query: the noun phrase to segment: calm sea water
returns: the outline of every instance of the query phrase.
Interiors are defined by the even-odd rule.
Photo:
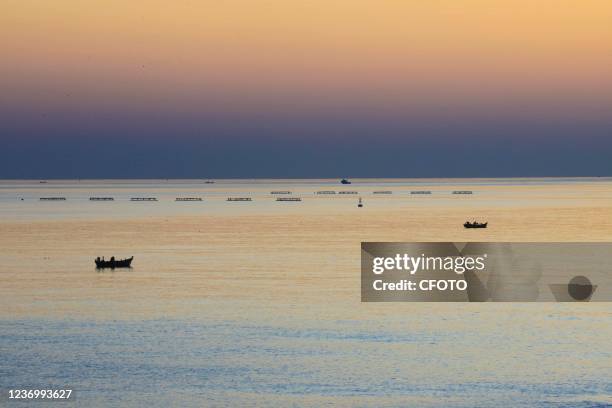
[[[359,242],[367,240],[392,241],[430,240],[475,241],[612,241],[612,181],[605,179],[521,179],[513,180],[358,180],[345,187],[332,180],[222,181],[210,185],[198,181],[0,182],[0,387],[73,387],[76,391],[75,406],[457,406],[548,406],[587,407],[612,405],[612,309],[610,304],[360,304],[359,277]],[[97,255],[136,256],[132,270],[96,271],[91,260]],[[489,220],[491,227],[484,231],[464,231],[460,223],[474,216]],[[288,190],[302,202],[276,202],[270,191]],[[320,190],[355,191],[359,194],[316,195]],[[157,196],[158,202],[129,202],[130,197]],[[202,196],[202,202],[174,202],[175,197]],[[228,197],[251,196],[252,202],[236,203],[224,201]],[[90,196],[114,196],[114,202],[89,202]],[[67,197],[63,202],[40,202],[39,197]],[[452,190],[473,190],[472,196],[453,196]],[[429,196],[412,196],[413,190],[432,190]],[[355,206],[359,195],[364,199],[364,209]],[[391,190],[391,195],[373,195],[380,190]]]

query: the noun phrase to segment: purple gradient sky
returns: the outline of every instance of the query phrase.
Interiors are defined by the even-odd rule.
[[[304,2],[233,0],[222,2],[111,1],[101,2],[8,0],[0,17],[0,44],[3,58],[0,67],[0,178],[269,177],[472,177],[517,176],[591,176],[612,174],[612,3],[598,0],[570,1],[486,1],[482,0],[419,2],[320,0]]]

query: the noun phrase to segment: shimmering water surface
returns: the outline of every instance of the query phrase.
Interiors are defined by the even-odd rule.
[[[257,180],[204,182],[200,180],[170,181],[2,181],[0,189],[0,388],[30,386],[70,386],[76,389],[78,406],[303,406],[606,406],[612,404],[612,309],[609,303],[575,304],[368,304],[360,302],[360,241],[612,241],[612,179],[592,179],[416,180],[356,180],[350,185],[341,185],[335,180]],[[92,259],[99,256],[136,257],[131,270],[96,271]],[[467,218],[490,221],[487,230],[464,230],[462,224]],[[270,191],[291,191],[301,202],[277,202]],[[175,197],[203,197],[201,202],[175,202]],[[130,197],[157,197],[157,202],[131,202]],[[90,202],[91,196],[113,196],[112,202]],[[251,202],[227,202],[226,197],[251,197]],[[66,201],[40,202],[39,197],[66,197]],[[453,190],[473,190],[473,195],[452,195]],[[409,194],[416,190],[430,190],[430,195]],[[363,198],[364,208],[357,208],[357,197]],[[315,194],[321,190],[337,192],[333,195]],[[382,190],[393,191],[390,195],[372,194]]]

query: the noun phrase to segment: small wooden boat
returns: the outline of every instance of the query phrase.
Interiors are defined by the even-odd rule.
[[[350,181],[346,179],[342,179],[341,182],[341,184],[351,184],[351,183]]]
[[[479,223],[475,221],[473,222],[469,222],[469,221],[464,223],[464,227],[467,228],[487,228],[488,222],[483,223]]]
[[[96,266],[98,269],[107,268],[112,268],[110,269],[119,268],[130,268],[133,259],[133,255],[132,257],[120,260],[116,260],[112,256],[110,260],[106,261],[104,259],[96,258],[95,261]]]

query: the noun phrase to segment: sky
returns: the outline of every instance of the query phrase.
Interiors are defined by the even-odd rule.
[[[0,178],[85,178],[432,177],[594,176],[612,176],[612,2],[605,0],[190,0],[175,1],[147,0],[3,0],[0,9]]]

